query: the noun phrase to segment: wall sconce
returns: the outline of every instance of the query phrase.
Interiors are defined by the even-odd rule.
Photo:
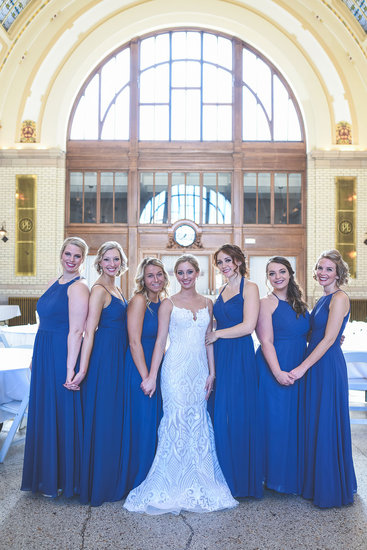
[[[7,234],[7,230],[5,228],[5,223],[4,221],[0,230],[0,238],[3,242],[7,242],[8,240]]]

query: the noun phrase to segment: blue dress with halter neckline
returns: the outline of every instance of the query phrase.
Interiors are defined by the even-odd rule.
[[[259,428],[258,401],[258,384],[254,344],[251,334],[242,337],[234,338],[218,339],[214,344],[216,379],[215,389],[209,401],[208,408],[212,416],[217,454],[220,466],[233,496],[238,497],[245,497],[250,496],[259,498],[263,495],[262,482],[261,445]],[[214,306],[214,313],[217,323],[218,330],[234,326],[242,322],[244,300],[243,296],[244,278],[242,278],[239,293],[231,298],[224,302],[221,292]]]
[[[340,339],[349,317],[349,311],[344,319],[336,340],[321,358],[307,372],[301,381],[301,409],[303,413],[300,430],[305,432],[304,477],[302,496],[313,501],[318,507],[337,507],[352,503],[357,486],[353,463],[349,411],[347,369],[340,343]],[[323,338],[328,320],[330,303],[334,293],[320,297],[311,314],[311,337],[307,351],[308,356]]]
[[[69,330],[69,318],[68,289],[81,277],[77,277],[62,285],[58,280],[46,290],[37,303],[37,310],[40,321],[33,350],[31,383],[22,482],[21,489],[41,493],[55,498],[61,490],[66,498],[79,493],[79,474],[82,432],[82,412],[79,392],[70,391],[64,387],[67,371],[67,342]]]
[[[80,493],[80,499],[82,503],[90,502],[92,506],[100,506],[103,502],[118,500],[117,484],[121,454],[124,399],[124,368],[127,345],[127,331],[126,318],[127,302],[111,295],[111,302],[102,311],[95,337],[87,375],[81,387],[84,422],[84,431],[81,470]]]
[[[297,494],[301,492],[303,476],[303,454],[302,439],[299,435],[298,427],[300,411],[299,404],[299,380],[289,386],[284,386],[278,383],[271,371],[263,354],[261,347],[256,350],[257,365],[259,376],[260,430],[262,439],[264,474],[265,487],[279,492]],[[289,303],[278,298],[278,304],[272,315],[273,335],[273,343],[281,370],[288,372],[299,365],[305,357],[307,343],[307,337],[310,326],[310,316],[308,312],[298,316]]]
[[[152,397],[146,396],[140,387],[142,379],[132,357],[129,345],[126,356],[124,378],[124,389],[125,393],[124,408],[124,417],[121,462],[121,471],[118,483],[118,490],[122,499],[132,489],[139,485],[146,478],[154,458],[158,439],[157,435],[159,423],[162,416],[162,400],[160,386],[160,375],[158,375],[156,391]],[[160,300],[157,304],[151,301],[145,312],[141,337],[141,341],[148,370],[150,370],[150,366],[158,329],[158,310],[160,306]]]

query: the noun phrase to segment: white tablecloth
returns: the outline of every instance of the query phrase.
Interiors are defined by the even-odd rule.
[[[21,313],[20,309],[18,305],[0,305],[0,321],[5,321],[21,315]]]
[[[6,403],[13,401],[22,401],[29,390],[30,378],[31,372],[29,368],[32,356],[32,349],[0,348],[0,405]],[[9,413],[0,410],[0,422],[13,417]]]
[[[27,345],[33,346],[38,327],[37,323],[32,325],[24,325],[8,327],[8,326],[0,326],[0,332],[2,332],[10,347],[24,346]]]

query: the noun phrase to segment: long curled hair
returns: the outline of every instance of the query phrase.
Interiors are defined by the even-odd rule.
[[[237,271],[237,269],[243,278],[247,273],[246,258],[240,247],[236,245],[227,243],[221,246],[214,254],[214,263],[217,268],[217,258],[219,253],[222,252],[227,255],[231,257],[231,258],[234,263],[239,262],[240,264],[238,267],[237,264],[234,270]]]
[[[295,277],[295,273],[288,259],[284,257],[275,256],[269,259],[266,265],[266,275],[268,278],[269,268],[270,263],[276,263],[285,266],[288,272],[290,277],[287,289],[287,300],[297,315],[297,319],[300,315],[304,315],[308,309],[308,305],[303,298],[303,293],[301,288]]]
[[[138,266],[135,278],[135,287],[133,291],[133,295],[140,294],[144,296],[146,300],[147,308],[151,302],[148,296],[148,290],[146,287],[144,279],[145,275],[145,270],[147,266],[152,265],[158,267],[162,270],[164,277],[165,282],[161,292],[160,291],[159,298],[161,300],[168,296],[169,277],[163,263],[160,259],[152,257],[145,257]]]

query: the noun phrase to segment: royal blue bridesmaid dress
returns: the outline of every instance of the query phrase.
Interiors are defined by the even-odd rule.
[[[111,295],[111,302],[102,312],[96,332],[87,375],[81,387],[84,424],[84,431],[81,470],[80,499],[82,503],[90,502],[92,506],[100,506],[103,502],[118,500],[117,486],[120,460],[121,456],[123,418],[124,402],[124,366],[127,343],[127,326],[126,321],[127,301]]]
[[[215,389],[211,396],[208,408],[212,417],[215,436],[215,442],[219,463],[225,478],[234,497],[245,497],[250,496],[259,498],[263,495],[262,484],[261,445],[259,429],[258,404],[258,384],[254,346],[252,336],[248,335],[237,338],[219,338],[214,344],[216,379]],[[244,301],[243,294],[244,278],[242,278],[239,293],[231,298],[224,302],[221,293],[214,305],[214,313],[217,323],[217,330],[224,329],[237,325],[243,321],[243,309]]]
[[[302,393],[304,416],[301,420],[305,435],[305,469],[302,496],[313,501],[318,507],[338,507],[352,503],[357,486],[353,463],[349,411],[347,369],[340,343],[340,339],[349,317],[349,312],[345,317],[336,340],[319,361],[308,370],[302,382]],[[311,314],[311,337],[307,352],[308,356],[312,352],[324,336],[329,314],[329,308],[333,293],[320,298]]]
[[[267,488],[284,493],[299,494],[302,488],[303,460],[303,450],[301,438],[299,438],[299,380],[289,386],[284,386],[278,383],[271,371],[260,346],[256,353],[256,357],[259,376],[260,428],[262,439],[264,474],[264,481]],[[278,299],[278,304],[272,316],[273,334],[273,342],[281,370],[288,372],[299,365],[304,358],[307,345],[307,337],[310,325],[309,313],[298,315],[287,301]]]
[[[157,387],[154,395],[150,398],[144,394],[140,387],[142,379],[132,357],[129,346],[126,355],[124,380],[125,402],[121,463],[121,471],[118,488],[122,499],[132,489],[139,485],[146,478],[154,458],[157,445],[157,432],[162,413],[162,402],[160,386],[160,377],[157,378]],[[160,304],[151,302],[146,309],[142,329],[141,342],[147,367],[149,371],[158,328],[158,311]]]
[[[79,474],[82,433],[82,414],[79,392],[70,391],[64,387],[67,371],[67,343],[69,328],[68,288],[81,277],[77,277],[67,283],[61,284],[58,279],[38,300],[37,307],[40,322],[33,350],[31,383],[22,482],[21,489],[42,493],[48,496],[55,497],[62,492],[67,498],[79,493]]]

